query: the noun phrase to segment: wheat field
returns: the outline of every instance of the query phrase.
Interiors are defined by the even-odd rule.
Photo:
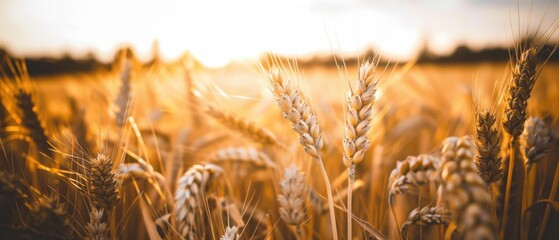
[[[219,70],[196,67],[186,60],[170,64],[143,65],[133,59],[120,58],[108,71],[29,78],[23,61],[6,59],[3,63],[1,123],[0,180],[0,239],[557,239],[559,167],[558,160],[559,64],[538,59],[538,47],[517,52],[510,63],[483,62],[467,64],[384,64],[372,58],[353,65],[299,67],[296,61],[285,61],[270,54],[259,63],[233,65]]]

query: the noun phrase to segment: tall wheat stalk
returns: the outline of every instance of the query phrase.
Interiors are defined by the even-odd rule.
[[[352,189],[355,181],[355,166],[363,160],[366,152],[370,146],[370,142],[367,135],[371,127],[372,109],[375,99],[377,81],[373,81],[375,74],[376,65],[370,62],[363,63],[359,70],[359,75],[354,87],[350,91],[349,95],[346,102],[345,129],[345,136],[343,140],[343,149],[344,147],[343,162],[348,169],[348,189]],[[348,191],[347,200],[347,235],[348,239],[352,239],[352,191]]]
[[[503,123],[503,128],[510,136],[509,149],[510,147],[510,157],[507,178],[507,183],[505,193],[504,205],[500,235],[501,239],[512,238],[507,234],[514,234],[515,230],[511,231],[509,229],[518,229],[518,225],[521,212],[521,208],[515,208],[509,209],[509,205],[511,201],[511,190],[513,179],[513,171],[515,163],[518,138],[523,132],[526,115],[527,102],[530,97],[532,89],[536,80],[536,59],[538,50],[532,47],[524,51],[521,55],[512,71],[512,77],[505,99],[506,103],[504,112]],[[515,181],[523,182],[523,179],[517,179],[521,176],[517,176]],[[508,216],[512,214],[512,218]]]

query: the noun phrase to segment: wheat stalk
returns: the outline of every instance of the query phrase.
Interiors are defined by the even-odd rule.
[[[344,165],[348,168],[348,189],[352,189],[355,179],[355,166],[362,161],[370,144],[367,134],[371,127],[372,109],[375,99],[376,88],[377,82],[373,81],[375,74],[376,65],[370,62],[363,63],[359,70],[359,75],[354,87],[352,88],[346,101],[345,130],[345,135],[343,141],[343,150],[344,148],[343,161]],[[347,197],[347,207],[348,211],[347,215],[348,235],[348,239],[352,239],[352,191],[350,191]]]
[[[210,185],[210,181],[220,175],[224,171],[219,166],[211,164],[207,164],[203,165],[195,165],[189,168],[179,180],[175,193],[174,220],[175,227],[182,238],[193,239],[197,238],[197,230],[192,227],[196,224],[196,216],[200,216],[198,213],[203,200],[202,198],[205,192]]]
[[[118,202],[119,198],[119,194],[118,189],[115,173],[113,170],[113,163],[110,158],[110,157],[103,154],[99,154],[91,160],[91,169],[89,174],[90,188],[91,199],[95,206],[99,208],[104,208],[108,210],[112,209]]]
[[[104,218],[104,210],[102,209],[93,208],[90,213],[90,219],[89,223],[85,226],[86,231],[86,235],[85,240],[110,240],[110,230],[108,225],[103,218]]]
[[[257,167],[261,168],[265,168],[276,169],[277,165],[274,163],[266,153],[250,148],[231,148],[227,148],[221,149],[215,152],[209,161],[213,163],[228,162],[239,162],[248,163]]]
[[[269,130],[257,125],[257,124],[248,120],[233,114],[218,110],[218,109],[212,106],[208,105],[206,111],[206,113],[226,126],[232,129],[237,131],[250,139],[263,144],[271,145],[275,145],[278,143],[276,138],[274,134]]]
[[[280,75],[279,70],[275,69],[267,74],[268,79],[270,83],[272,91],[277,103],[281,110],[284,118],[291,122],[292,127],[299,135],[299,141],[304,147],[305,152],[315,159],[321,171],[326,188],[330,215],[330,220],[332,228],[333,239],[338,240],[336,220],[335,216],[331,185],[320,152],[324,145],[324,141],[317,119],[312,110],[308,105],[304,96],[291,84],[289,80]]]
[[[478,169],[478,173],[489,187],[493,183],[501,179],[503,173],[501,156],[500,155],[501,148],[500,147],[499,133],[495,125],[496,118],[495,113],[485,110],[476,113],[476,145],[477,153],[476,151],[475,163]]]
[[[536,61],[538,50],[533,47],[523,51],[512,72],[512,76],[505,99],[506,103],[503,118],[503,128],[511,137],[509,145],[511,150],[507,178],[507,183],[505,191],[504,208],[501,226],[501,231],[500,235],[502,239],[506,239],[508,233],[512,233],[515,231],[506,231],[507,227],[516,229],[518,224],[519,220],[514,217],[509,217],[509,215],[517,216],[522,210],[519,208],[509,208],[511,197],[511,190],[513,179],[513,172],[515,161],[515,155],[517,147],[518,138],[523,131],[526,115],[527,102],[531,95],[532,88],[535,84],[537,75],[536,72]],[[517,179],[522,176],[517,176],[515,180],[523,182],[523,179]]]
[[[441,180],[442,193],[452,215],[452,219],[457,225],[464,239],[468,240],[479,239],[496,239],[497,235],[497,226],[493,219],[489,209],[491,205],[491,196],[487,190],[485,182],[476,172],[476,167],[474,163],[475,145],[471,137],[466,136],[460,138],[454,137],[450,137],[444,140],[442,152],[442,162],[440,174]]]

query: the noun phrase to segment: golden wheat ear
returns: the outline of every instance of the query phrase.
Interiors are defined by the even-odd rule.
[[[440,225],[447,226],[449,223],[449,218],[447,210],[440,206],[426,206],[426,207],[414,209],[409,215],[407,220],[402,226],[400,231],[404,239],[407,239],[408,228],[412,225],[417,225],[423,227],[434,225]]]
[[[90,219],[89,223],[85,226],[86,231],[86,235],[84,239],[87,240],[110,240],[110,229],[106,220],[105,213],[103,209],[93,208],[90,213]]]
[[[256,123],[240,117],[234,114],[219,110],[217,108],[208,105],[205,112],[210,116],[220,122],[224,125],[240,133],[244,136],[258,143],[261,143],[265,145],[274,145],[278,144],[276,137],[271,131],[260,126],[256,124]]]
[[[524,130],[521,136],[519,141],[520,145],[520,151],[524,158],[526,168],[529,169],[535,164],[539,162],[546,156],[550,149],[553,143],[552,141],[553,137],[551,130],[543,120],[539,118],[535,117],[531,117],[527,119],[524,125]]]
[[[227,226],[225,230],[225,232],[220,238],[220,240],[238,240],[240,239],[240,235],[238,233],[238,228],[235,226]]]
[[[202,197],[204,193],[209,187],[212,180],[222,174],[223,169],[216,165],[210,164],[203,165],[195,165],[189,168],[178,181],[175,193],[174,219],[174,226],[181,238],[191,239],[192,238],[198,238],[201,229],[195,229],[197,219],[201,217],[199,208],[203,205],[203,201]]]
[[[30,130],[30,138],[34,141],[36,146],[39,151],[51,157],[52,157],[53,153],[49,148],[50,148],[49,142],[45,128],[42,121],[40,120],[36,105],[32,98],[32,94],[20,88],[15,95],[17,106],[21,112],[21,124],[25,127]]]
[[[281,217],[287,224],[296,226],[299,228],[302,223],[306,220],[306,201],[308,194],[308,189],[305,182],[304,175],[294,164],[285,170],[284,177],[280,182],[281,195],[280,193],[277,199],[280,207],[279,211]]]
[[[279,69],[272,69],[267,74],[267,76],[271,90],[284,118],[290,122],[293,129],[299,136],[299,142],[304,148],[305,152],[315,160],[320,170],[326,187],[332,233],[334,239],[338,240],[337,228],[331,184],[322,159],[321,150],[324,145],[324,139],[317,119],[312,109],[308,104],[306,99],[300,91],[290,82],[290,79],[286,78],[280,74]]]
[[[489,187],[493,183],[499,181],[503,175],[502,160],[500,155],[501,149],[500,145],[501,145],[499,133],[495,125],[496,119],[495,113],[487,110],[483,110],[480,112],[476,112],[475,122],[476,126],[476,149],[477,149],[475,161],[478,171],[478,173]]]
[[[95,206],[99,208],[103,208],[109,210],[113,208],[119,201],[119,193],[115,173],[113,169],[113,162],[110,157],[102,154],[98,154],[97,156],[91,160],[91,167],[89,175],[90,185],[90,195],[91,199]]]

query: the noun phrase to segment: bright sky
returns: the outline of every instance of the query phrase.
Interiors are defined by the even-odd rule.
[[[511,13],[516,32],[517,10],[517,0],[294,0],[259,0],[237,1],[228,0],[198,1],[114,1],[98,0],[94,1],[76,0],[1,0],[0,8],[0,45],[19,55],[59,55],[66,53],[79,57],[91,52],[103,60],[109,61],[120,44],[131,43],[142,58],[149,59],[153,42],[158,39],[163,57],[170,59],[177,57],[186,49],[208,66],[219,66],[233,59],[253,59],[266,50],[284,54],[304,54],[322,52],[354,53],[372,46],[378,46],[384,54],[395,59],[405,59],[415,53],[424,40],[438,53],[449,53],[457,43],[467,43],[475,47],[501,45],[511,42]],[[538,24],[549,0],[532,0],[532,24]],[[548,26],[559,14],[559,1],[551,0],[548,15],[544,20],[544,26]],[[521,3],[521,19],[525,19],[529,10],[529,4]]]

